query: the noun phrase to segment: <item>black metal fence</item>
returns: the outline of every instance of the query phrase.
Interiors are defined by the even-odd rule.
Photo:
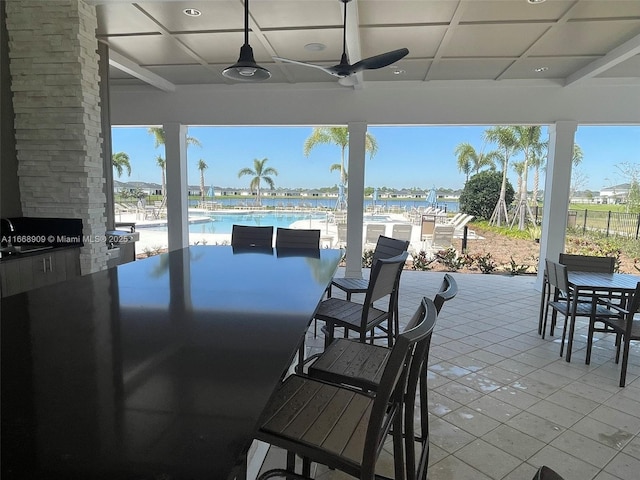
[[[597,231],[602,233],[607,236],[619,236],[636,239],[640,239],[640,213],[627,213],[607,211],[598,211],[584,209],[584,210],[568,210],[567,227],[575,231],[581,231],[585,233],[588,231]],[[533,210],[538,224],[542,217],[542,208],[538,207]]]

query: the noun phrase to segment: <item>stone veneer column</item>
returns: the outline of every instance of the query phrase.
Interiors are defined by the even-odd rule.
[[[97,42],[95,35],[97,24],[95,8],[80,0],[23,0],[7,2],[7,23],[18,163],[18,170],[23,216],[81,218],[84,226],[85,244],[80,253],[81,273],[86,274],[106,268],[107,248],[102,238],[105,232],[105,205],[103,165],[101,155],[101,128]],[[88,237],[99,239],[93,242],[87,241]]]

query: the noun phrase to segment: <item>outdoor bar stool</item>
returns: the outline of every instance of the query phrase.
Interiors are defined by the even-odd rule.
[[[331,344],[308,368],[308,376],[333,383],[346,385],[366,391],[377,391],[382,373],[389,357],[390,351],[387,347],[357,342],[352,339],[335,339]],[[422,453],[419,464],[419,470],[425,469],[428,462],[428,448],[426,444],[429,438],[427,398],[427,375],[426,366],[420,374],[419,384],[420,414],[420,435],[413,434],[414,441],[420,442],[422,447]],[[433,301],[438,315],[444,303],[452,299],[457,295],[458,287],[454,278],[450,275],[446,274],[441,286]],[[427,311],[428,306],[425,297],[414,315],[406,326],[405,330],[409,330],[418,324]],[[406,415],[415,420],[415,391],[412,395],[408,393],[405,401]],[[407,455],[415,457],[415,444],[406,444]]]
[[[363,303],[331,297],[321,302],[314,318],[325,322],[323,329],[325,336],[325,348],[330,344],[334,337],[335,327],[344,328],[344,336],[348,337],[350,331],[356,332],[361,342],[365,342],[368,338],[373,344],[375,335],[374,330],[378,327],[385,332],[388,346],[393,346],[394,336],[395,313],[397,309],[397,288],[399,281],[399,276],[407,259],[408,253],[404,252],[394,257],[385,259],[379,259],[372,268],[370,279]],[[381,301],[388,297],[388,302],[386,308],[374,306],[374,302]],[[386,327],[382,326],[386,321]]]
[[[393,435],[394,479],[404,479],[406,470],[409,479],[418,478],[410,455],[404,456],[402,434],[412,435],[413,418],[403,406],[411,391],[415,395],[419,374],[425,363],[437,315],[434,303],[425,298],[425,314],[415,327],[400,334],[391,351],[376,393],[359,392],[347,387],[321,381],[307,376],[291,375],[281,384],[263,413],[256,438],[287,451],[287,468],[266,471],[258,478],[263,480],[277,476],[288,478],[310,478],[311,462],[322,464],[362,480],[370,480],[386,478],[376,474],[376,464],[388,434]],[[295,455],[302,457],[302,476],[295,473]]]
[[[409,241],[392,238],[381,235],[378,238],[373,254],[371,268],[373,268],[377,260],[381,259],[394,257],[407,251],[409,245]],[[369,280],[362,278],[340,278],[334,277],[331,282],[327,290],[327,297],[332,297],[332,288],[335,287],[345,292],[347,300],[351,301],[352,294],[357,293],[366,293],[369,285]],[[394,313],[394,319],[396,331],[398,330],[397,317],[398,317],[397,304]],[[316,334],[317,323],[314,323],[314,338]],[[396,288],[398,291],[399,285]]]

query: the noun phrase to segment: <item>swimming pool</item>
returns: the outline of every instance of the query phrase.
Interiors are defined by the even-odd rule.
[[[323,220],[327,219],[327,213],[321,212],[262,212],[248,211],[246,212],[226,212],[214,213],[207,215],[211,219],[208,221],[199,221],[189,224],[189,233],[202,234],[230,234],[232,230],[232,225],[235,224],[255,226],[267,226],[271,225],[275,228],[280,227],[286,228],[296,221],[305,220]],[[167,225],[155,225],[146,227],[139,225],[135,228],[145,228],[145,230],[162,231],[167,231]]]

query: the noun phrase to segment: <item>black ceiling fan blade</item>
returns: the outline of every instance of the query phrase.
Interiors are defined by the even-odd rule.
[[[357,62],[352,66],[352,70],[356,72],[364,70],[369,70],[382,68],[392,64],[406,56],[410,51],[406,48],[399,49],[381,54],[363,59]]]

